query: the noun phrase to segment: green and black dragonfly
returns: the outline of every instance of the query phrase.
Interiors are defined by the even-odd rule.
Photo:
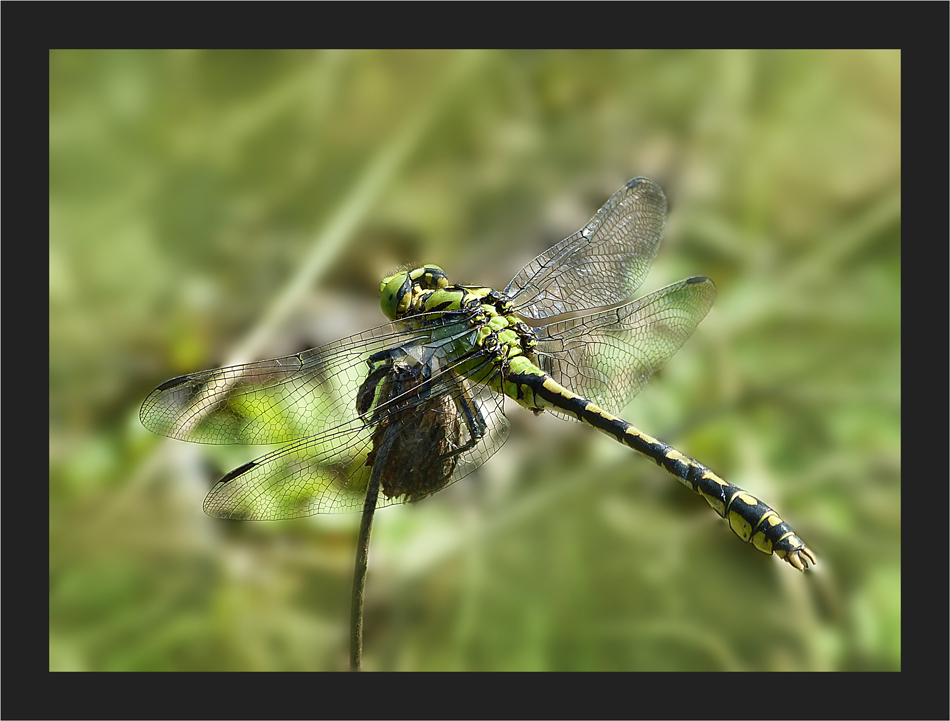
[[[686,341],[713,303],[717,291],[709,277],[691,277],[633,301],[628,300],[645,279],[657,251],[666,220],[666,199],[659,185],[640,177],[621,187],[582,229],[529,262],[502,292],[483,287],[450,284],[443,270],[433,265],[397,272],[381,282],[381,307],[392,322],[327,345],[280,358],[187,374],[161,384],[145,400],[139,418],[149,430],[178,440],[218,444],[286,444],[226,474],[209,492],[203,507],[210,516],[249,520],[291,519],[319,513],[361,510],[368,487],[379,487],[377,507],[418,500],[462,478],[484,463],[504,442],[510,429],[504,411],[505,395],[536,414],[546,411],[589,425],[650,458],[707,501],[741,539],[801,570],[816,562],[813,553],[773,509],[696,461],[615,416]],[[588,315],[556,319],[582,310]]]

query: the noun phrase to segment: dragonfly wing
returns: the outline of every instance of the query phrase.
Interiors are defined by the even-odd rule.
[[[383,474],[377,508],[421,499],[468,475],[487,460],[506,440],[509,427],[503,411],[503,395],[446,371],[440,373],[429,393],[402,400],[406,403],[373,427],[357,419],[319,435],[300,440],[265,455],[227,474],[211,489],[204,503],[204,511],[210,516],[240,520],[268,520],[289,519],[323,513],[360,511],[374,466]],[[399,404],[394,398],[388,405]]]
[[[372,444],[373,429],[357,420],[318,436],[301,440],[267,454],[236,469],[219,480],[206,497],[203,508],[209,516],[238,520],[275,520],[296,518],[321,513],[361,510],[371,470],[366,463]]]
[[[617,413],[629,403],[685,342],[713,304],[716,292],[713,282],[707,277],[694,277],[676,283],[622,306],[593,314],[554,323],[535,330],[538,340],[536,350],[539,366],[561,384],[612,413]]]
[[[357,392],[369,369],[368,361],[373,355],[392,348],[404,348],[415,355],[432,357],[440,348],[425,349],[431,332],[422,326],[426,315],[419,315],[411,321],[397,321],[342,339],[337,342],[279,358],[192,373],[169,380],[157,387],[144,401],[140,414],[141,423],[152,432],[180,440],[213,444],[271,444],[284,443],[329,431],[357,418]],[[443,338],[470,332],[470,322],[465,314],[459,313],[452,317],[441,313],[440,332]]]
[[[657,252],[666,220],[667,201],[658,184],[644,178],[635,178],[618,190],[582,229],[533,259],[515,276],[505,291],[519,314],[532,319],[540,319],[586,309],[609,306],[628,300],[645,279]]]

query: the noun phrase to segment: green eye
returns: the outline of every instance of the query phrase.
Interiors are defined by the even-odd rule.
[[[383,312],[388,318],[394,320],[408,309],[411,299],[412,281],[410,272],[404,271],[385,278],[381,283],[381,290],[380,305]]]

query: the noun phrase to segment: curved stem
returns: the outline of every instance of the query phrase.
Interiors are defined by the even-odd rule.
[[[378,462],[374,467],[368,486],[363,508],[356,555],[351,601],[350,630],[350,670],[357,671],[361,670],[364,590],[367,572],[370,535],[380,486],[381,473],[377,470],[385,466]]]

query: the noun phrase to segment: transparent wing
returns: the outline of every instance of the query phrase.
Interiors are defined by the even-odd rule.
[[[505,292],[512,300],[516,311],[527,318],[540,319],[585,309],[604,307],[627,301],[643,282],[656,255],[666,220],[667,199],[658,185],[646,178],[637,178],[630,181],[609,199],[584,228],[538,256],[524,267],[509,284]]]
[[[475,343],[469,314],[460,312],[423,314],[347,337],[336,342],[284,357],[187,374],[165,382],[150,393],[140,411],[141,423],[154,433],[185,441],[214,444],[271,444],[284,443],[340,429],[341,434],[357,416],[356,397],[360,385],[367,375],[370,357],[383,351],[401,348],[408,355],[432,359],[452,349]],[[439,330],[439,341],[431,340],[435,328]]]
[[[372,448],[373,429],[356,419],[329,431],[291,444],[269,453],[234,470],[217,482],[204,501],[203,510],[210,516],[240,520],[273,520],[297,518],[323,512],[352,511],[361,509],[371,470],[365,463]]]
[[[635,397],[651,378],[680,348],[712,306],[716,293],[714,283],[707,277],[694,277],[668,286],[625,305],[593,314],[554,323],[535,330],[538,340],[536,351],[540,367],[571,391],[594,402],[610,412],[617,413]]]
[[[415,476],[412,470],[397,469],[397,479],[385,479],[378,498],[377,507],[417,500],[463,478],[485,462],[506,440],[509,428],[503,407],[503,395],[444,370],[431,393],[421,394],[378,426],[367,426],[358,418],[313,437],[301,440],[267,454],[229,473],[212,488],[204,503],[204,511],[211,516],[242,520],[272,520],[296,518],[321,513],[361,511],[374,464],[418,461],[421,469],[444,468],[446,476],[430,489],[409,494],[391,486],[401,479]],[[467,449],[457,455],[419,445],[420,429],[433,423],[445,423],[457,430],[452,442]],[[391,438],[391,443],[380,443],[381,433]],[[474,426],[463,419],[467,414],[476,419]],[[442,453],[438,458],[429,458],[431,453]],[[380,457],[391,452],[392,458]]]

